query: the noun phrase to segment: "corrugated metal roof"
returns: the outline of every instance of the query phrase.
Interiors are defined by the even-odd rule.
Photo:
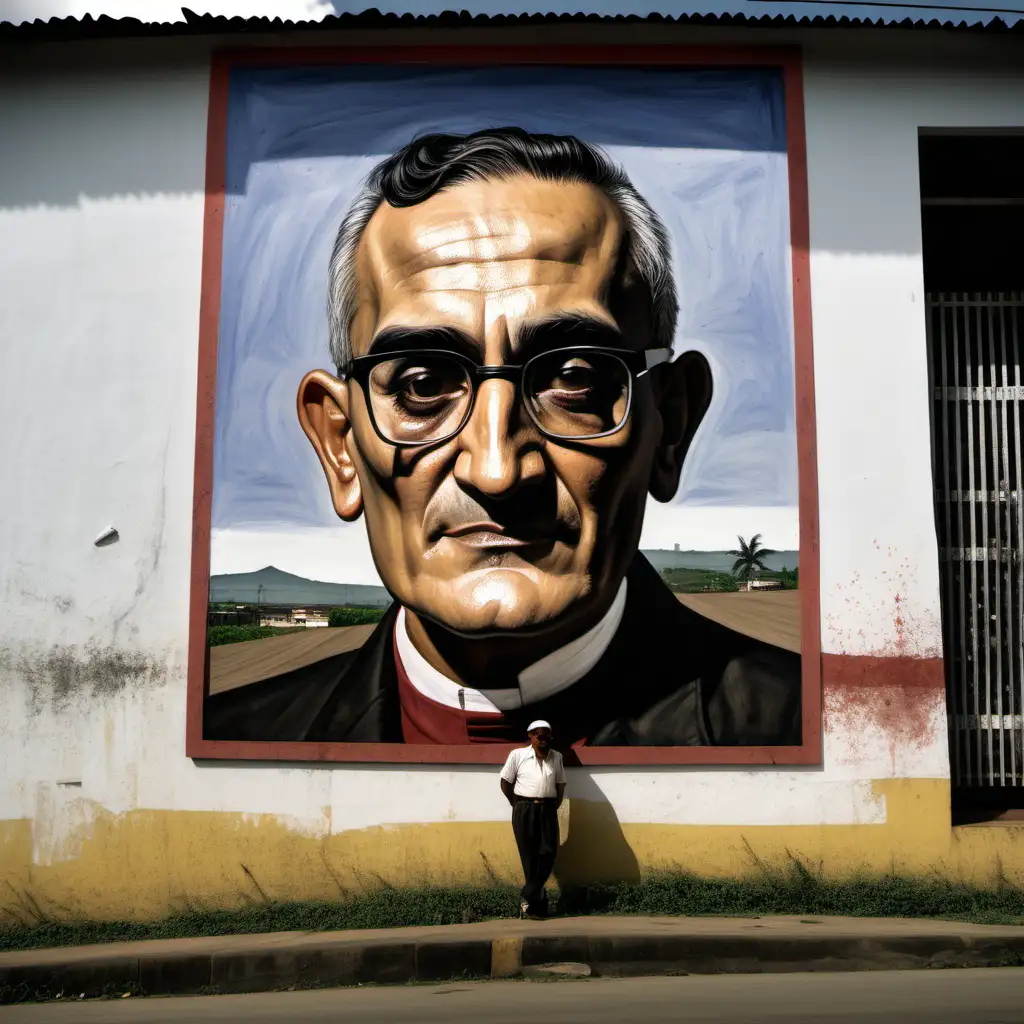
[[[318,6],[339,12],[292,20],[259,16],[229,16],[217,10],[247,10],[244,1],[214,7],[214,13],[198,13],[183,7],[177,20],[153,21],[102,14],[19,21],[13,17],[0,23],[0,42],[155,36],[259,34],[283,30],[309,32],[406,27],[412,25],[441,26],[623,21],[722,26],[789,27],[879,27],[978,30],[1002,33],[1024,31],[1024,2],[1020,9],[867,3],[863,0],[719,0],[700,4],[662,4],[660,9],[651,9],[651,0],[621,0],[617,3],[597,2],[588,5],[577,0],[551,0],[545,12],[482,0],[459,12],[444,9],[444,5],[423,0],[396,0],[385,9],[342,11],[344,0]],[[298,5],[284,3],[277,7],[308,12],[318,5],[308,2]],[[154,12],[168,18],[170,10],[157,4]],[[43,5],[36,1],[34,11]]]

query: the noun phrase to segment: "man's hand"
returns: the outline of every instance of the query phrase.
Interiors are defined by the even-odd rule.
[[[556,783],[556,809],[561,807],[564,798],[564,794],[566,787],[566,783]]]
[[[508,801],[510,806],[514,806],[514,785],[501,778],[500,783],[502,792]]]

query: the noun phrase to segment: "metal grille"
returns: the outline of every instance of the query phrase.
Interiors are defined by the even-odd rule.
[[[933,460],[943,608],[946,675],[953,783],[970,787],[998,787],[1024,784],[1024,519],[1022,515],[1022,447],[1024,294],[938,293],[927,298],[933,420]]]

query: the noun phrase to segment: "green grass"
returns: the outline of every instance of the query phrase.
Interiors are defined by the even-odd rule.
[[[730,574],[706,569],[673,568],[660,570],[662,578],[672,591],[678,593],[723,592],[733,592],[739,590],[739,584],[736,578]]]
[[[305,630],[305,626],[291,627],[221,625],[208,628],[208,643],[210,647],[262,639],[299,631]]]
[[[378,623],[385,613],[386,609],[362,607],[352,607],[347,606],[331,608],[328,615],[328,626],[337,627],[371,624]]]
[[[992,923],[1024,924],[1024,891],[1008,883],[986,888],[940,878],[930,879],[895,876],[866,877],[843,880],[824,879],[794,860],[787,871],[771,871],[746,879],[710,879],[683,873],[658,874],[638,883],[568,887],[559,902],[564,912],[573,914],[606,913],[622,915],[714,915],[749,916],[772,915],[937,918]]]
[[[605,914],[627,915],[750,916],[774,915],[938,918],[986,923],[1024,924],[1024,891],[1006,882],[985,888],[943,879],[921,879],[891,876],[836,881],[820,878],[795,861],[787,871],[769,871],[743,880],[709,879],[679,872],[659,874],[635,883],[572,885],[553,893],[555,912],[572,915]],[[337,901],[282,902],[268,901],[233,910],[189,909],[157,922],[63,922],[43,920],[0,929],[0,951],[130,940],[240,934],[292,930],[311,931],[447,924],[517,916],[519,899],[517,887],[495,883],[487,886],[394,888],[385,886],[365,894],[348,896]]]
[[[689,568],[661,569],[660,575],[671,590],[677,593],[728,592],[739,591],[740,581],[732,574],[713,570]],[[798,589],[798,572],[794,570],[768,570],[757,575],[757,579],[766,581],[775,580],[782,584],[782,589]]]
[[[244,625],[216,625],[208,628],[208,643],[210,647],[268,638],[304,630],[306,626],[283,627]],[[335,627],[378,623],[385,613],[385,609],[358,607],[340,607],[329,610],[328,626]]]

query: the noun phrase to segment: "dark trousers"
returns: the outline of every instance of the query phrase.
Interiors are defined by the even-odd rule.
[[[559,841],[556,800],[552,798],[539,801],[516,796],[514,802],[512,817],[512,825],[526,881],[521,893],[531,912],[545,912],[547,905],[545,884],[553,869]]]

